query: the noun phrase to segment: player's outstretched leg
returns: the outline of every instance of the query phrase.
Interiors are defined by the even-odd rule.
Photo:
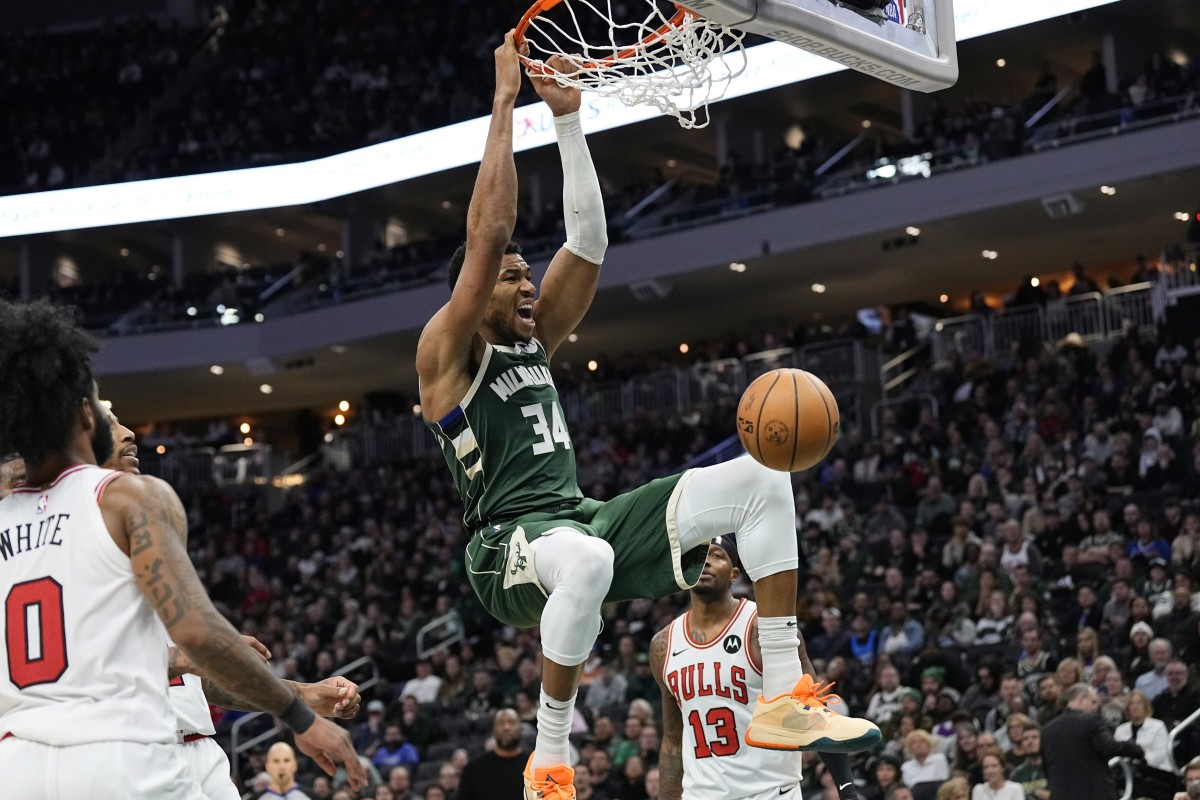
[[[768,469],[748,456],[697,470],[689,476],[675,509],[681,553],[731,531],[735,533],[739,560],[754,584],[759,616],[758,633],[763,662],[763,696],[758,699],[753,720],[744,737],[748,745],[783,750],[813,750],[829,752],[856,752],[873,748],[882,739],[879,730],[872,722],[832,713],[825,704],[831,697],[828,687],[818,685],[803,673],[798,653],[799,642],[796,615],[798,549],[795,524],[795,503],[788,474]]]
[[[573,800],[575,795],[568,740],[582,668],[590,653],[601,626],[600,608],[612,582],[614,553],[607,541],[568,528],[559,528],[545,533],[530,545],[534,555],[534,570],[548,597],[541,615],[541,639],[543,656],[542,687],[539,706],[536,743],[524,773],[526,800]]]

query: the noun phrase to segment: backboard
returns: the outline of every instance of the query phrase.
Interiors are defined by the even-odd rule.
[[[746,32],[759,34],[789,44],[903,88],[929,93],[953,85],[959,76],[952,0],[890,0],[886,5],[865,0],[847,0],[854,6],[882,6],[881,12],[873,15],[830,0],[687,0],[680,5],[713,21]]]

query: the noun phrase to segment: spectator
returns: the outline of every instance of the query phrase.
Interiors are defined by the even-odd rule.
[[[1023,727],[1022,750],[1024,757],[1022,761],[1013,771],[1012,780],[1021,785],[1027,800],[1050,800],[1049,786],[1041,750],[1041,731],[1037,724],[1030,722]]]
[[[911,757],[900,766],[903,783],[910,788],[920,784],[946,780],[950,774],[948,761],[942,753],[933,752],[933,739],[927,731],[919,729],[911,732],[905,743]]]
[[[1143,749],[1146,763],[1151,767],[1164,770],[1171,770],[1168,742],[1168,729],[1164,722],[1153,717],[1150,700],[1141,691],[1135,691],[1130,694],[1126,707],[1128,721],[1121,724],[1115,729],[1114,738],[1119,742],[1133,741]]]
[[[598,677],[588,684],[585,705],[595,713],[610,706],[623,705],[627,700],[627,682],[625,678],[614,670],[610,663],[606,662],[601,665]]]
[[[1135,743],[1115,741],[1096,712],[1099,706],[1099,698],[1095,689],[1087,684],[1075,684],[1066,692],[1066,711],[1042,730],[1042,750],[1051,796],[1055,800],[1117,800],[1117,790],[1107,762],[1116,755],[1139,759],[1145,757],[1142,748]]]
[[[434,675],[431,663],[426,659],[420,659],[416,665],[416,677],[406,682],[401,693],[401,697],[412,696],[421,704],[436,702],[442,681],[440,677]]]
[[[294,751],[290,745],[285,742],[275,742],[267,752],[266,770],[270,777],[270,783],[265,793],[261,795],[260,800],[272,800],[276,798],[285,798],[285,800],[310,800],[309,796],[302,792],[296,780],[297,764]]]
[[[472,689],[466,697],[466,708],[464,713],[468,718],[478,720],[493,716],[496,710],[502,707],[503,698],[493,687],[493,680],[491,672],[482,666],[474,670]]]
[[[371,760],[378,770],[384,771],[399,766],[413,766],[420,760],[419,753],[412,743],[406,741],[400,725],[396,724],[388,724],[385,729],[384,741],[377,749]]]
[[[462,772],[456,800],[521,800],[524,795],[523,772],[528,755],[520,750],[522,733],[520,720],[514,709],[504,708],[494,714],[492,733],[495,745],[491,751],[469,762]]]
[[[443,790],[447,798],[455,798],[458,791],[460,780],[460,772],[459,768],[450,763],[443,763],[439,769],[438,778],[438,784]]]
[[[1152,669],[1139,676],[1135,682],[1135,688],[1140,691],[1152,702],[1167,688],[1168,683],[1166,673],[1167,668],[1174,655],[1171,643],[1165,639],[1159,638],[1151,641],[1148,650]]]
[[[367,719],[357,724],[352,731],[351,736],[356,752],[371,758],[383,740],[385,731],[384,720],[385,704],[379,700],[372,700],[367,705]]]
[[[879,650],[901,663],[905,664],[920,652],[924,644],[924,629],[917,621],[910,619],[906,603],[902,599],[891,602],[888,625],[884,627],[880,635]]]
[[[411,783],[411,775],[408,769],[402,766],[392,767],[388,774],[387,786],[397,800],[415,800],[412,790]]]
[[[971,800],[1025,800],[1025,793],[1021,785],[1007,779],[1004,758],[997,749],[984,754],[981,760],[984,782],[975,785],[972,791]]]
[[[1174,728],[1193,713],[1200,707],[1200,691],[1190,682],[1187,664],[1179,659],[1172,659],[1165,668],[1166,685],[1163,691],[1152,699],[1154,716],[1163,721],[1169,730]]]

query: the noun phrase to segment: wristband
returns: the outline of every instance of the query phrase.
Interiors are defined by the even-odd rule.
[[[279,717],[281,722],[296,734],[303,734],[313,725],[316,719],[316,715],[297,695]]]

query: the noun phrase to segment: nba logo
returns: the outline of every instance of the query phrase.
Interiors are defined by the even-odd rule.
[[[892,0],[883,9],[887,19],[892,22],[901,25],[905,25],[905,10],[904,8],[905,0]]]
[[[44,494],[37,499],[36,512],[39,515],[43,514],[47,510],[48,504],[48,495]]]

